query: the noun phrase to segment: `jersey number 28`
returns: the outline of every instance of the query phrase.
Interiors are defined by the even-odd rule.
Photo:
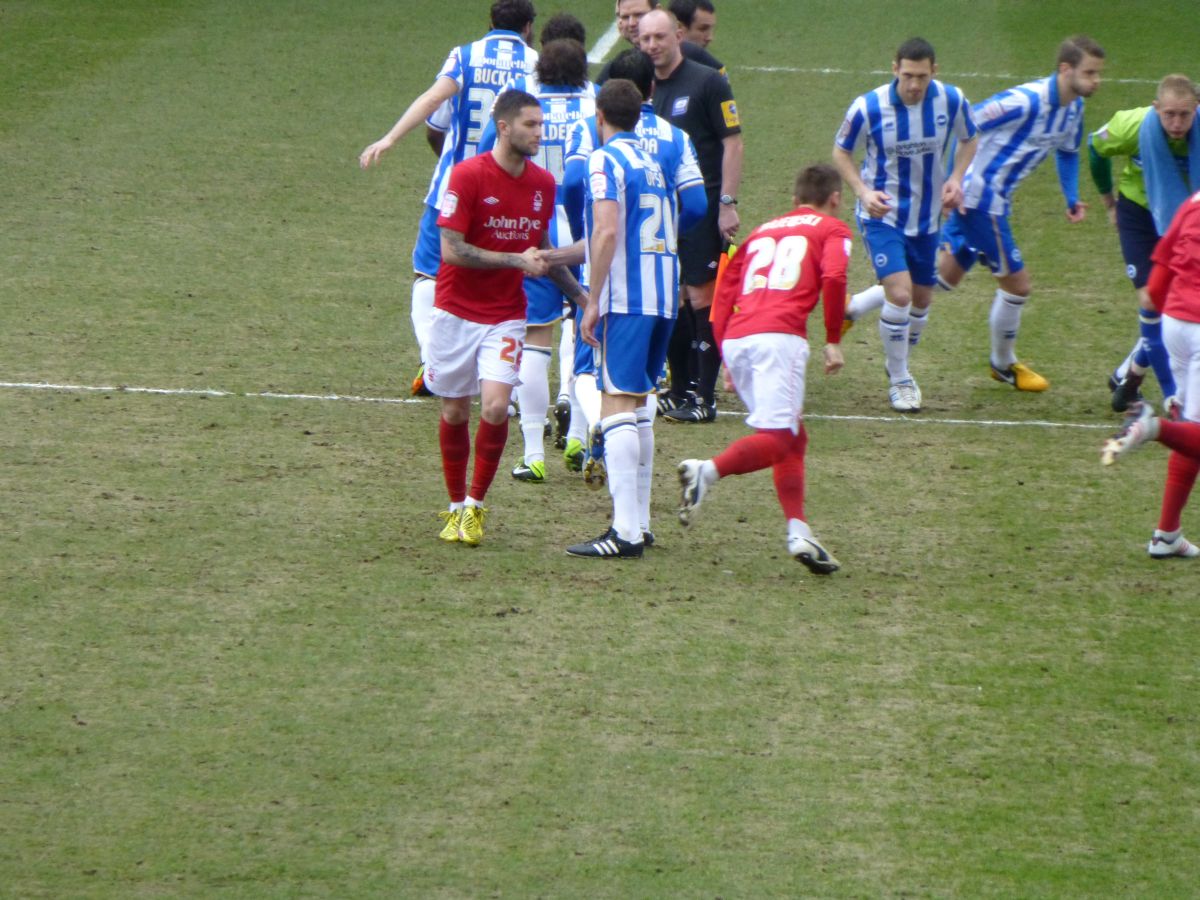
[[[788,235],[777,241],[771,237],[761,237],[754,240],[745,248],[750,255],[743,278],[742,295],[750,294],[765,287],[774,290],[792,290],[800,280],[802,265],[808,249],[807,239],[799,235]]]

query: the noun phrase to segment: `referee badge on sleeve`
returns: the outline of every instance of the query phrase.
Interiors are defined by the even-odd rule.
[[[740,127],[740,121],[735,100],[721,102],[721,108],[723,115],[725,124],[727,128]]]

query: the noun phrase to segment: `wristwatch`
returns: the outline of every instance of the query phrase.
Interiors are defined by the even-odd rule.
[[[719,198],[719,203],[723,205],[732,206],[736,206],[738,202],[736,198],[728,194],[722,194]]]

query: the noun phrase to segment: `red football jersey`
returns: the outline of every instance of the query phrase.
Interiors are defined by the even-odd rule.
[[[1157,244],[1152,256],[1155,266],[1167,269],[1172,277],[1162,312],[1176,319],[1200,323],[1200,193],[1196,193],[1180,207],[1167,231]]]
[[[491,152],[485,152],[456,165],[452,171],[436,225],[463,233],[466,243],[487,250],[520,254],[531,247],[541,246],[554,210],[556,184],[550,173],[527,160],[522,176],[514,178],[496,162]],[[522,271],[515,268],[468,268],[450,264],[443,260],[438,271],[434,305],[467,320],[487,325],[526,317],[526,305]]]
[[[827,342],[839,344],[844,314],[847,270],[852,238],[850,230],[841,220],[802,206],[792,212],[755,228],[733,257],[718,283],[712,317],[717,342],[759,333],[788,333],[807,337],[807,318],[818,303],[819,295],[824,297]]]

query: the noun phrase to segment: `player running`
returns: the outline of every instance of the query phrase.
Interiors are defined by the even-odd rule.
[[[815,574],[831,574],[840,564],[815,538],[804,514],[805,455],[807,436],[803,421],[806,369],[808,359],[807,318],[822,298],[827,341],[823,350],[825,374],[834,374],[842,368],[841,338],[851,231],[835,214],[841,204],[841,180],[834,167],[822,163],[802,170],[796,179],[793,211],[755,228],[735,254],[719,282],[713,308],[713,330],[738,393],[750,412],[746,421],[756,432],[737,440],[712,460],[684,459],[678,466],[681,488],[680,523],[689,528],[707,493],[720,478],[772,468],[778,498],[786,519],[788,552]]]

